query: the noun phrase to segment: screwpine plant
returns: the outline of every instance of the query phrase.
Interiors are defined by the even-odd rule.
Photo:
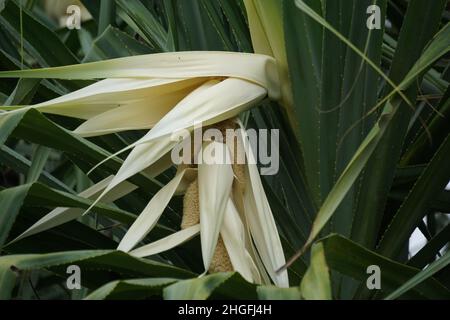
[[[156,299],[399,299],[450,299],[450,256],[448,252],[450,199],[446,186],[450,180],[449,71],[450,29],[446,1],[328,0],[151,0],[82,1],[81,29],[66,28],[51,4],[8,0],[0,14],[0,100],[0,160],[2,175],[0,194],[0,299]],[[275,175],[259,176],[258,157],[248,137],[247,129],[279,129],[279,142],[271,140],[271,151],[279,153],[279,170]],[[75,264],[81,269],[81,290],[66,290],[67,267]],[[183,148],[202,129],[214,129],[223,138],[209,137]],[[411,233],[422,233],[427,243],[418,249],[410,248]],[[177,163],[172,155],[182,149],[185,162]]]

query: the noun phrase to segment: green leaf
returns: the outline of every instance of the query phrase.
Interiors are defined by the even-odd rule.
[[[90,226],[77,221],[71,221],[64,224],[42,232],[36,237],[25,238],[19,241],[7,244],[1,249],[6,253],[10,254],[33,253],[43,253],[74,250],[91,250],[100,248],[105,249],[115,249],[117,246],[117,242],[93,228],[97,226]],[[49,211],[44,208],[23,206],[18,215],[10,232],[9,238],[13,239],[27,229],[36,221],[44,216]],[[92,216],[87,218],[93,220]],[[113,224],[112,221],[107,224]]]
[[[398,115],[402,113],[397,111],[406,107],[403,101],[400,97],[395,96],[388,101],[378,121],[368,134],[339,178],[322,205],[313,224],[312,230],[306,243],[302,249],[295,256],[291,258],[288,264],[299,257],[312,242],[332,216],[358,177],[376,149],[379,145],[386,150],[392,150],[386,147],[385,136],[389,128],[387,135],[394,134],[394,130],[393,123],[395,123]],[[432,62],[450,50],[450,46],[447,46],[445,50],[437,52],[434,48],[442,46],[442,42],[449,41],[440,37],[436,37],[429,45],[424,55],[418,63],[423,67],[422,71],[426,70]],[[387,153],[382,159],[390,159],[391,155]],[[405,79],[405,83],[411,83],[408,78],[409,74]],[[376,164],[387,163],[387,161],[377,161]],[[380,159],[379,155],[374,155],[375,159]],[[372,186],[372,182],[366,182],[368,186]],[[368,224],[376,229],[377,225]],[[367,221],[372,224],[372,219]],[[434,52],[434,54],[426,54],[430,52]],[[374,179],[380,179],[377,175]],[[415,87],[411,88],[416,91]],[[378,171],[370,171],[373,173]]]
[[[327,264],[325,256],[323,244],[319,242],[312,247],[311,256],[311,261],[310,265],[301,282],[300,289],[302,297],[308,300],[331,300],[332,298],[330,278],[329,270]]]
[[[27,173],[27,175],[25,183],[32,183],[37,181],[41,175],[44,169],[44,167],[50,155],[51,151],[49,148],[41,146],[37,146],[34,151],[32,157],[31,167]]]
[[[6,99],[7,101],[8,96],[5,94],[1,92],[0,93],[0,104],[5,104]]]
[[[23,104],[25,105],[30,103],[36,92],[38,88],[40,83],[40,79],[19,79],[19,80],[14,90],[5,102],[4,105],[16,105]]]
[[[25,188],[18,187],[21,189],[7,189],[0,191],[0,202],[2,206],[2,213],[0,216],[0,247],[2,247],[7,238],[22,204],[26,196]]]
[[[357,216],[354,223],[358,226],[354,229],[352,237],[362,244],[371,248],[375,247],[381,222],[383,211],[385,207],[388,193],[393,180],[411,116],[413,112],[408,104],[402,103],[397,107],[402,111],[396,113],[387,128],[385,134],[367,165],[361,181],[362,186],[356,210]],[[389,75],[392,80],[401,86],[410,100],[415,102],[417,93],[416,85],[410,81],[418,81],[419,74],[410,79],[411,74],[409,71],[417,66],[424,66],[423,60],[426,59],[428,67],[423,68],[421,72],[426,71],[430,64],[442,55],[448,49],[432,54],[430,48],[442,48],[442,44],[448,43],[448,39],[438,37],[432,38],[438,27],[445,1],[410,1],[406,15],[404,19],[395,54]],[[410,84],[409,90],[400,83]],[[429,42],[426,52],[422,51]],[[391,89],[386,87],[386,91]]]
[[[386,229],[380,242],[377,251],[386,256],[391,257],[395,257],[399,252],[404,244],[409,238],[415,228],[425,215],[432,202],[445,188],[450,178],[450,167],[448,164],[450,160],[450,133],[440,147],[430,162],[419,177],[414,186]]]
[[[303,124],[297,128],[293,129],[298,131],[306,169],[306,174],[313,198],[316,206],[320,205],[319,171],[318,152],[318,140],[320,136],[317,115],[315,108],[307,107],[302,108],[299,106],[315,106],[320,95],[320,78],[322,66],[322,61],[320,60],[322,49],[322,39],[323,31],[322,27],[297,8],[292,0],[283,0],[284,30],[286,46],[286,51],[293,93],[296,109],[297,122]],[[321,6],[319,1],[308,1],[314,10],[321,13]]]
[[[445,247],[450,241],[450,224],[447,224],[442,230],[429,241],[425,245],[422,249],[418,252],[408,261],[408,265],[419,268],[423,268],[429,263],[433,261],[439,253],[441,249]]]
[[[123,252],[111,250],[90,250],[86,251],[73,251],[44,254],[34,254],[12,255],[0,257],[0,299],[9,299],[13,290],[17,276],[18,271],[37,270],[48,269],[62,275],[67,275],[65,267],[69,265],[78,265],[83,273],[83,286],[90,286],[91,284],[106,283],[108,278],[118,278],[118,273],[122,277],[162,277],[185,278],[195,276],[193,273],[173,266],[157,262],[147,259],[141,259],[135,258]]]
[[[88,169],[95,165],[110,155],[110,153],[85,139],[73,134],[69,131],[56,124],[48,119],[35,109],[25,109],[12,113],[0,114],[0,144],[4,143],[7,137],[12,134],[16,137],[38,144],[63,151],[79,165]],[[160,184],[141,173],[130,179],[136,185],[146,188],[148,192],[155,192],[160,189]],[[113,158],[104,164],[96,171],[105,177],[111,174],[115,174],[122,164],[122,160],[117,158]]]
[[[339,235],[331,235],[320,240],[324,248],[325,258],[330,268],[343,274],[349,276],[366,284],[370,274],[367,273],[367,268],[372,265],[380,267],[381,289],[384,293],[389,293],[401,286],[408,280],[420,272],[420,270],[394,261],[387,258],[365,248]],[[406,294],[405,297],[412,298],[446,299],[450,298],[450,291],[433,278],[429,278],[423,282]]]
[[[119,300],[132,299],[142,299],[154,297],[158,297],[162,295],[162,289],[167,286],[174,283],[177,279],[165,278],[150,278],[146,279],[117,280],[106,284],[88,295],[84,300],[114,300],[121,299]]]
[[[107,0],[105,1],[101,1],[100,4],[100,11],[98,23],[98,33],[99,35],[103,33],[110,25],[114,25],[115,21],[115,1],[111,0]]]
[[[435,210],[443,213],[450,212],[450,189],[449,191],[445,191],[441,193],[433,203],[433,209],[435,209]]]
[[[414,164],[427,162],[448,133],[449,133],[448,123],[448,119],[450,116],[450,87],[448,87],[436,108],[439,112],[439,114],[435,114],[427,125],[427,131],[423,130],[406,151],[402,158],[402,164]],[[430,134],[432,138],[432,143],[430,143]]]
[[[116,28],[109,25],[100,36],[93,41],[89,51],[83,60],[83,62],[91,62],[122,57],[143,54],[151,53],[151,49],[145,45],[132,38],[132,37]]]
[[[22,10],[23,27],[24,49],[38,61],[42,67],[66,65],[78,63],[78,59],[76,57],[52,31],[38,21],[25,9]],[[5,8],[0,15],[0,22],[16,40],[18,43],[20,40],[20,10],[15,1],[7,1]]]
[[[323,203],[314,221],[311,232],[305,245],[290,261],[296,260],[312,242],[332,216],[335,211],[360,174],[369,159],[384,133],[386,128],[386,126],[392,116],[390,112],[386,112],[372,129],[367,136],[332,189]],[[396,108],[391,106],[391,111]]]
[[[420,165],[416,165],[406,166],[397,167],[395,178],[393,184],[393,186],[401,186],[406,184],[415,182],[425,168],[425,165],[421,164]]]
[[[16,171],[18,173],[24,174],[24,175],[28,173],[32,165],[31,161],[30,161],[15,151],[8,147],[3,144],[0,148],[0,163],[9,167]],[[73,193],[73,190],[61,181],[49,173],[44,170],[36,180],[48,185],[53,188],[57,188],[66,192]]]
[[[162,26],[151,11],[138,0],[116,0],[117,6],[124,12],[118,14],[126,21],[130,21],[134,24],[129,25],[137,29],[135,31],[139,33],[146,41],[158,51],[168,51],[166,46],[167,44],[167,31]]]
[[[62,95],[68,92],[66,88],[59,83],[53,83],[46,79],[41,79],[40,83],[43,84],[37,90],[36,95],[42,96],[43,99],[51,99],[58,95]],[[20,79],[16,86],[14,95],[19,93],[18,97],[21,97],[24,105],[33,95],[29,94],[33,92],[31,84],[32,82],[28,81],[21,83],[21,81],[26,79]],[[0,48],[0,62],[5,63],[4,70],[19,69],[21,68],[25,70],[29,68],[26,66],[21,66],[21,62],[15,58],[7,54],[2,50]],[[8,103],[14,105],[20,105],[19,101],[13,101],[16,103]],[[12,91],[8,88],[7,93]],[[6,102],[5,100],[5,105],[9,105]]]
[[[256,286],[245,281],[238,273],[227,272],[225,273],[216,273],[198,278],[180,281],[165,288],[164,291],[164,299],[171,300],[205,300],[213,297],[218,298],[227,299],[256,299]]]
[[[208,16],[210,20],[212,25],[217,32],[220,40],[223,44],[224,49],[227,51],[232,51],[233,47],[233,44],[229,38],[228,33],[223,24],[221,15],[222,13],[220,7],[217,2],[206,0],[200,0],[201,4]]]
[[[382,77],[379,73],[350,47],[337,38],[333,33],[328,31],[324,36],[323,58],[325,62],[322,71],[322,96],[318,108],[322,111],[320,115],[321,141],[320,149],[321,191],[322,199],[330,190],[333,184],[342,172],[357,149],[376,121],[376,114],[367,116],[368,111],[377,104],[377,88]],[[386,17],[386,0],[344,1],[337,2],[330,0],[325,6],[326,19],[329,15],[333,20],[327,20],[337,26],[339,31],[369,59],[376,67],[381,68],[381,50],[384,31],[384,26],[380,29],[360,28],[366,24],[367,17],[366,10],[371,5],[377,5],[380,9],[380,20],[384,21]],[[353,231],[352,225],[356,225],[354,208],[362,185],[356,182],[336,211],[330,226],[333,231],[349,237]],[[340,62],[336,64],[336,55],[340,57]],[[340,5],[340,10],[335,9],[336,5]]]
[[[15,220],[21,209],[24,205],[33,206],[56,207],[77,207],[87,209],[94,201],[61,191],[53,189],[39,183],[33,183],[7,189],[0,191],[0,205],[3,209],[0,215],[0,245],[1,247],[7,238]],[[126,223],[130,223],[134,220],[136,216],[123,210],[100,203],[93,208],[93,211],[115,220]],[[65,217],[61,217],[64,221],[56,224],[53,222],[47,229],[76,218],[72,216],[70,220]]]
[[[431,264],[423,270],[410,279],[400,287],[390,294],[384,299],[391,300],[396,299],[406,292],[412,289],[431,277],[436,273],[445,267],[450,264],[450,251],[449,251],[436,261]]]
[[[193,1],[175,0],[175,4],[178,22],[177,26],[179,45],[179,50],[208,50],[212,51],[219,50],[225,50],[224,43],[217,29],[217,25],[214,25],[211,18],[203,8],[200,1]],[[217,4],[214,6],[218,7]]]
[[[299,287],[284,288],[280,288],[275,286],[258,286],[257,289],[258,299],[263,300],[301,300],[301,295]]]
[[[11,113],[7,114],[0,114],[0,145],[3,145],[8,137],[14,129],[15,129],[22,119],[24,115],[23,113]]]
[[[179,40],[178,42],[177,24],[176,17],[176,13],[174,9],[174,0],[163,1],[164,9],[164,11],[167,21],[168,36],[167,41],[167,45],[168,51],[177,51],[179,50],[178,46]]]
[[[252,47],[249,30],[243,13],[239,5],[240,0],[235,1],[219,0],[220,5],[231,29],[236,42],[238,46],[242,51],[247,52],[252,52]]]
[[[81,0],[82,4],[86,7],[89,12],[93,17],[95,21],[97,21],[99,20],[100,12],[100,2],[102,1],[95,1],[85,0]]]

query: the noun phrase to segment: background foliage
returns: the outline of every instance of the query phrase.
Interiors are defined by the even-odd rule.
[[[285,45],[294,99],[296,127],[291,129],[285,110],[269,100],[241,116],[248,127],[280,129],[280,172],[275,176],[265,176],[264,184],[282,239],[286,257],[292,256],[310,240],[320,239],[289,267],[290,289],[250,285],[237,273],[220,273],[197,278],[202,269],[198,239],[150,259],[138,259],[114,250],[126,230],[155,192],[174,175],[173,168],[153,180],[137,174],[132,181],[139,189],[113,203],[100,203],[86,216],[16,242],[9,242],[55,207],[88,208],[91,201],[76,195],[94,183],[116,172],[121,163],[110,161],[87,177],[86,172],[104,158],[140,137],[144,132],[129,132],[85,139],[75,136],[68,130],[77,126],[78,119],[45,115],[33,110],[2,118],[0,125],[0,298],[31,299],[197,298],[323,299],[450,298],[450,253],[446,249],[450,240],[450,227],[446,213],[450,212],[450,191],[444,189],[450,179],[450,105],[448,83],[450,79],[448,53],[450,43],[448,3],[444,0],[282,0]],[[93,17],[83,22],[81,30],[70,30],[53,18],[66,13],[43,1],[7,0],[0,14],[0,69],[8,70],[66,65],[148,53],[184,50],[219,50],[253,52],[244,5],[241,0],[150,0],[82,1]],[[88,81],[22,80],[1,79],[0,101],[4,106],[42,102],[85,86]],[[174,198],[155,230],[143,242],[153,241],[179,229],[182,210],[182,199]],[[66,265],[78,264],[82,270],[83,289],[70,291],[65,287]],[[373,4],[381,7],[382,30],[366,29],[367,7]],[[382,290],[367,290],[368,265],[381,266]],[[409,238],[417,227],[428,241],[414,256],[408,250]],[[398,85],[411,104],[392,92],[392,88],[373,66]]]

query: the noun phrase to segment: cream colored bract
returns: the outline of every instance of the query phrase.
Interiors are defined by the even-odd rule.
[[[265,55],[224,52],[174,52],[130,57],[78,65],[45,69],[2,72],[0,77],[18,76],[34,78],[87,79],[106,78],[82,89],[43,103],[18,108],[35,108],[42,112],[79,118],[86,121],[72,132],[87,137],[137,129],[150,129],[146,135],[120,152],[131,149],[130,153],[115,176],[108,178],[81,195],[96,199],[91,207],[101,200],[113,201],[125,194],[119,190],[132,191],[135,187],[127,182],[130,177],[144,171],[152,177],[161,171],[148,168],[164,169],[171,165],[165,156],[181,142],[172,138],[173,133],[183,130],[192,131],[197,123],[209,126],[234,117],[258,103],[267,96],[273,99],[281,99],[277,66],[273,58]],[[234,270],[239,271],[248,281],[269,283],[269,276],[276,285],[288,286],[287,271],[278,274],[274,271],[284,265],[285,260],[278,232],[256,168],[250,164],[245,166],[244,180],[245,188],[234,191],[236,176],[231,164],[199,164],[198,166],[179,170],[178,174],[153,197],[123,238],[118,248],[140,257],[156,254],[174,247],[190,239],[200,233],[203,261],[206,272],[217,259],[217,248],[219,239]],[[193,180],[198,181],[199,225],[194,225],[158,241],[133,250],[155,226],[173,195],[186,192],[186,188]],[[57,208],[26,231],[19,238],[39,232],[76,218],[82,214],[82,210]],[[211,142],[206,144],[198,151],[210,153],[213,147],[217,157],[232,157],[232,153],[226,144]],[[247,159],[253,159],[250,148],[246,148]],[[246,143],[243,138],[239,146],[244,147]],[[14,113],[16,108],[4,107]]]

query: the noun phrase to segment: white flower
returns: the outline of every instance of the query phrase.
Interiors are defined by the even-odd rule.
[[[171,139],[172,133],[186,129],[192,131],[195,124],[212,125],[234,117],[268,96],[273,99],[280,99],[280,92],[277,67],[273,58],[264,55],[223,52],[176,52],[137,56],[57,68],[0,72],[0,78],[13,76],[41,78],[79,79],[106,78],[85,88],[46,102],[20,108],[34,108],[44,112],[74,117],[86,120],[73,132],[86,137],[136,129],[150,129],[146,135],[122,151],[132,149],[116,175],[101,182],[84,192],[83,196],[96,198],[95,203],[108,195],[109,201],[113,201],[134,189],[126,180],[135,174],[144,171],[154,176],[172,164],[164,156],[181,142]],[[200,224],[188,227],[164,239],[134,250],[129,253],[141,257],[168,250],[200,233],[204,266],[206,272],[210,267],[220,235],[234,270],[239,271],[248,281],[268,283],[267,273],[274,283],[280,286],[288,286],[287,271],[278,274],[274,271],[285,264],[285,260],[278,232],[256,166],[245,136],[244,129],[239,146],[246,149],[247,164],[240,182],[246,185],[241,189],[233,187],[237,176],[231,164],[199,164],[197,168],[181,168],[176,176],[154,196],[124,237],[119,246],[118,250],[131,251],[155,225],[173,195],[177,192],[184,192],[189,184],[196,179],[198,184],[199,216]],[[81,211],[57,208],[39,221],[18,238],[22,238],[77,217]],[[211,142],[202,147],[200,153],[214,147],[217,156],[233,157],[233,152],[225,143]]]

